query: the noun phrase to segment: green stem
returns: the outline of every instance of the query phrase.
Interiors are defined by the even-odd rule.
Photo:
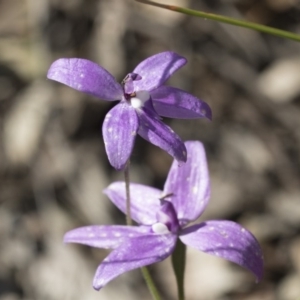
[[[128,159],[124,172],[125,181],[126,197],[126,222],[128,226],[132,225],[131,211],[130,190],[130,179],[129,172],[130,162]],[[145,267],[142,267],[141,270],[149,290],[154,300],[161,300],[159,293],[150,274],[149,270]]]
[[[216,21],[250,29],[276,36],[289,39],[300,42],[300,35],[283,30],[278,29],[271,27],[251,22],[244,21],[220,15],[193,10],[172,5],[163,4],[151,1],[145,0],[135,0],[135,1],[153,6],[154,6],[181,13],[202,18]]]
[[[184,300],[184,277],[186,258],[186,247],[178,238],[175,250],[172,255],[172,263],[177,283],[178,295],[178,299],[180,300]]]
[[[153,280],[147,267],[142,267],[141,269],[142,273],[153,299],[156,300],[161,300],[160,294],[159,293],[155,285]]]

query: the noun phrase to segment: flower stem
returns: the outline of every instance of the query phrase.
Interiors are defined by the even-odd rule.
[[[153,6],[154,6],[181,13],[202,18],[216,21],[240,27],[242,27],[254,30],[276,36],[289,39],[300,42],[300,35],[287,31],[278,29],[271,27],[251,22],[244,21],[233,18],[215,14],[184,8],[172,5],[163,4],[151,1],[145,0],[135,0],[135,1]]]
[[[178,238],[175,250],[172,255],[172,263],[177,283],[178,295],[178,299],[180,300],[184,300],[184,277],[186,258],[186,247]]]
[[[131,212],[130,189],[130,179],[129,172],[130,162],[128,159],[126,166],[124,170],[125,183],[126,195],[126,224],[129,226],[133,225],[132,224]],[[154,300],[161,300],[161,298],[152,278],[149,271],[146,267],[142,267],[141,270],[149,290]]]
[[[130,191],[130,181],[129,172],[130,162],[128,159],[124,172],[125,181],[126,197],[126,223],[129,227],[130,226],[132,225],[131,210]]]
[[[159,293],[155,285],[153,280],[147,267],[142,267],[141,269],[142,273],[153,299],[156,300],[161,300],[160,294]]]

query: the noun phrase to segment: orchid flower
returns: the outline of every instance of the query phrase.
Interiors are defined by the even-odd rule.
[[[188,155],[187,163],[179,167],[174,160],[167,178],[163,192],[154,188],[138,184],[130,184],[132,217],[140,226],[90,226],[78,228],[70,231],[64,236],[64,241],[83,244],[94,247],[115,249],[102,261],[95,274],[93,285],[96,290],[100,289],[110,281],[125,272],[164,260],[173,253],[178,238],[185,244],[206,253],[221,257],[237,264],[253,272],[258,281],[262,278],[263,268],[262,251],[256,239],[249,231],[232,221],[220,220],[205,221],[198,224],[185,227],[188,223],[196,220],[203,212],[208,203],[210,196],[210,183],[204,148],[200,142],[191,141],[185,143]],[[119,209],[125,212],[126,208],[125,182],[114,182],[104,192]]]
[[[159,116],[184,119],[203,118],[211,119],[211,109],[206,103],[191,95],[179,89],[163,85],[173,73],[187,63],[185,58],[173,52],[163,52],[150,57],[143,61],[130,73],[124,79],[120,85],[109,72],[97,64],[85,59],[73,58],[64,58],[56,60],[51,66],[47,74],[48,78],[67,85],[77,90],[108,101],[121,101],[109,111],[105,118],[102,129],[104,142],[109,161],[113,167],[119,170],[124,168],[131,154],[137,133],[148,141],[164,150],[180,162],[185,162],[187,157],[185,146],[177,134],[160,120]]]

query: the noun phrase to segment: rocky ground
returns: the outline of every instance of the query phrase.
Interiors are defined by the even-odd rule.
[[[201,140],[205,145],[209,161],[212,184],[212,196],[210,205],[201,219],[230,219],[238,222],[253,232],[261,243],[265,258],[265,275],[261,283],[256,284],[251,274],[223,260],[188,249],[186,281],[187,300],[274,300],[300,300],[300,66],[300,44],[244,29],[169,12],[124,0],[0,0],[0,300],[38,300],[151,299],[139,271],[133,271],[113,281],[98,293],[91,288],[94,271],[108,251],[76,245],[63,245],[62,236],[69,229],[90,224],[124,224],[124,218],[101,192],[110,182],[122,178],[122,174],[115,171],[109,166],[104,150],[101,128],[104,116],[113,104],[82,94],[60,84],[46,80],[46,72],[52,61],[61,57],[78,57],[90,59],[102,65],[120,80],[143,59],[158,52],[172,50],[188,58],[188,64],[170,79],[170,85],[186,90],[209,103],[213,111],[213,121],[197,120],[164,120],[185,140]],[[166,0],[165,2],[240,18],[300,33],[300,5],[298,0]],[[161,150],[138,138],[132,158],[132,181],[162,187],[172,159]],[[176,299],[175,280],[171,271],[170,260],[150,268],[165,299]]]

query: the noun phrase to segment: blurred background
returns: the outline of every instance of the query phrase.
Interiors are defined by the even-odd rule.
[[[298,43],[231,26],[191,17],[123,0],[0,0],[0,300],[34,299],[41,300],[143,299],[151,299],[139,270],[128,273],[111,282],[100,292],[93,291],[92,280],[95,270],[108,251],[70,244],[64,246],[62,239],[65,232],[75,227],[93,224],[125,224],[124,218],[101,192],[111,181],[123,179],[123,175],[111,169],[105,154],[101,130],[104,115],[115,105],[80,93],[60,84],[46,79],[47,69],[55,59],[63,57],[80,57],[95,61],[108,70],[120,81],[143,59],[161,51],[172,50],[186,57],[189,62],[170,79],[169,84],[187,91],[208,102],[213,109],[213,121],[199,120],[164,120],[185,140],[201,140],[205,145],[209,161],[212,184],[212,199],[202,219],[229,219],[238,222],[254,233],[262,246],[265,258],[265,273],[263,281],[256,285],[253,275],[238,267],[221,259],[188,249],[186,280],[187,300],[232,299],[295,300],[300,299],[300,47]],[[248,20],[300,33],[300,4],[298,0],[166,0],[165,2]],[[172,160],[167,154],[138,137],[132,158],[131,180],[162,188]],[[169,261],[150,267],[164,299],[176,299],[176,286]]]

